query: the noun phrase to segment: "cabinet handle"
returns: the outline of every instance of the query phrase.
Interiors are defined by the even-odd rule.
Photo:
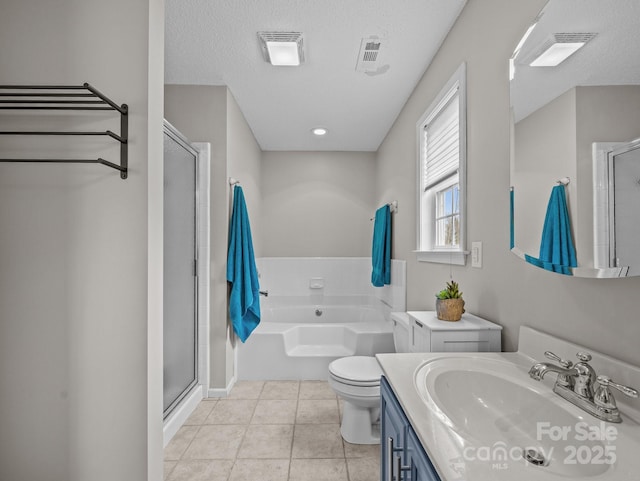
[[[397,456],[396,457],[396,463],[397,461],[396,468],[396,481],[401,481],[402,477],[402,471],[408,471],[411,469],[410,466],[402,466],[402,460],[400,455],[399,455]]]
[[[395,456],[395,465],[396,469],[394,478],[394,453],[398,451],[402,451],[402,448],[394,448],[394,441],[392,437],[387,438],[386,452],[387,466],[386,481],[401,481],[402,477],[402,471],[406,471],[410,470],[410,466],[402,466],[402,459],[401,455]]]
[[[386,481],[394,481],[393,478],[394,471],[393,469],[394,459],[393,454],[394,456],[394,443],[392,437],[387,437],[387,457],[386,455],[387,462],[387,472]]]

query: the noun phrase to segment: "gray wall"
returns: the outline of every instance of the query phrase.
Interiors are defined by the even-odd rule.
[[[129,179],[121,180],[117,172],[98,165],[46,165],[0,164],[0,397],[0,479],[13,481],[156,480],[162,477],[162,330],[162,139],[163,5],[162,1],[131,0],[63,0],[52,2],[29,0],[3,0],[0,21],[0,84],[47,84],[78,85],[87,80],[117,102],[129,104]],[[66,126],[86,131],[102,124],[95,116],[84,113],[63,119]],[[57,154],[74,156],[74,138],[61,143],[51,138]],[[40,144],[27,142],[20,152],[23,156],[47,154]],[[2,114],[2,128],[9,128],[20,116],[18,112]],[[33,130],[41,126],[37,112],[25,121]],[[102,150],[105,140],[93,141],[89,153]],[[118,147],[107,149],[107,155],[118,157]]]
[[[545,1],[515,2],[507,0],[469,0],[457,22],[399,116],[379,150],[377,180],[378,201],[397,197],[402,207],[394,218],[394,258],[407,260],[408,309],[434,309],[434,294],[451,275],[460,282],[467,304],[467,310],[504,325],[504,349],[516,350],[519,325],[529,325],[640,365],[640,351],[637,347],[640,331],[634,300],[640,287],[640,278],[603,280],[568,278],[528,265],[509,252],[509,108],[508,59],[523,33],[544,5]],[[416,262],[414,253],[416,239],[415,188],[416,156],[415,125],[420,116],[463,60],[467,62],[468,142],[468,241],[483,241],[484,256],[482,269]]]
[[[247,208],[250,219],[253,244],[256,256],[261,256],[263,248],[262,235],[262,214],[263,210],[261,200],[261,157],[262,153],[252,133],[230,90],[227,90],[227,158],[228,176],[240,180],[246,200]],[[227,349],[226,369],[225,373],[226,387],[231,382],[235,372],[235,357],[231,349]],[[232,344],[240,341],[231,333],[230,320],[226,324],[228,342]],[[221,227],[227,232],[229,223],[227,218]],[[226,279],[226,250],[225,248],[224,261],[224,274]],[[225,285],[225,307],[227,299],[227,291]],[[214,368],[214,373],[219,370]]]
[[[264,152],[262,178],[262,223],[263,255],[276,257],[317,256],[370,256],[373,224],[370,220],[375,215],[375,153],[363,152]],[[388,202],[394,199],[387,199],[383,202]]]
[[[258,257],[261,251],[260,226],[261,208],[260,195],[261,152],[232,94],[226,87],[212,86],[166,85],[165,90],[165,118],[192,142],[210,142],[212,151],[210,184],[211,188],[210,234],[211,238],[210,347],[210,383],[212,388],[226,388],[232,380],[234,372],[233,338],[227,319],[227,295],[226,266],[231,193],[228,182],[230,176],[241,181],[250,216],[255,250]]]
[[[514,144],[515,160],[512,165],[511,184],[514,188],[515,206],[515,245],[526,253],[538,257],[542,231],[551,189],[558,178],[569,177],[572,181],[565,189],[574,238],[578,228],[576,142],[576,89],[571,89],[520,121],[514,126],[515,138]],[[583,250],[581,245],[577,245],[578,265],[584,266]]]

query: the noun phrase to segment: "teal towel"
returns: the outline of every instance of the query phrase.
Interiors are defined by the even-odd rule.
[[[227,265],[227,280],[232,284],[229,301],[229,312],[234,330],[243,343],[259,323],[260,319],[259,283],[255,261],[249,220],[242,188],[236,185],[234,189],[234,197],[229,232],[229,241]]]
[[[380,287],[386,284],[390,284],[391,270],[391,217],[389,205],[385,205],[376,211],[373,236],[372,249],[372,270],[371,281],[373,286]]]
[[[571,233],[571,226],[566,201],[564,185],[557,185],[552,190],[545,218],[539,254],[538,259],[525,254],[526,261],[532,264],[550,271],[561,273],[567,275],[572,275],[570,267],[577,267],[576,253]]]

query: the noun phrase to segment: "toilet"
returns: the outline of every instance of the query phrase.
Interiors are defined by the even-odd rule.
[[[350,356],[338,359],[330,363],[328,380],[329,384],[337,395],[344,400],[344,409],[341,426],[341,436],[348,442],[354,444],[378,444],[380,440],[379,424],[380,410],[380,378],[383,372],[374,356]],[[391,318],[393,329],[395,351],[399,353],[409,351],[409,322],[407,313],[392,313]]]

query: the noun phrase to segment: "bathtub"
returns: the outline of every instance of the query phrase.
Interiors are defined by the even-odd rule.
[[[322,304],[286,298],[270,298],[263,303],[261,322],[244,344],[238,345],[238,380],[326,380],[329,362],[341,357],[356,355],[372,355],[376,353],[394,352],[392,325],[389,319],[389,308],[378,299],[365,296],[342,298],[338,297],[331,299],[324,299]]]

